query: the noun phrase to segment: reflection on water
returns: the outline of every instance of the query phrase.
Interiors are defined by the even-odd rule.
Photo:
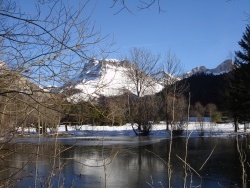
[[[81,144],[71,145],[67,145],[66,141],[61,144],[42,144],[38,145],[33,143],[21,144],[13,144],[5,145],[0,151],[0,163],[1,167],[0,176],[0,185],[11,185],[12,183],[17,187],[95,187],[168,187],[168,177],[167,170],[169,147],[169,139],[159,140],[147,140],[148,138],[139,138],[133,139],[124,137],[115,145],[111,144],[95,145],[94,146]],[[189,138],[187,146],[187,166],[186,171],[188,175],[187,180],[187,187],[195,186],[208,187],[241,187],[241,167],[239,161],[239,156],[236,147],[236,138],[233,137],[229,138]],[[172,148],[170,164],[172,173],[171,182],[172,187],[183,187],[184,167],[184,163],[186,147],[186,138],[174,138],[172,144]],[[249,144],[246,137],[239,140],[242,147],[247,154],[247,159],[250,163],[249,154]]]

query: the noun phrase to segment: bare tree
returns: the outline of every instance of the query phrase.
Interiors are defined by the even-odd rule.
[[[11,101],[9,94],[15,95],[20,99],[20,94],[24,100],[19,100],[19,102],[29,106],[27,113],[18,113],[24,115],[23,119],[27,122],[28,115],[37,116],[37,122],[41,122],[41,118],[46,116],[45,108],[52,110],[59,111],[61,102],[57,101],[53,104],[51,89],[47,86],[59,86],[65,83],[83,67],[84,63],[88,61],[98,54],[101,55],[106,52],[104,41],[107,36],[103,37],[90,21],[90,15],[86,15],[86,9],[88,9],[89,1],[79,2],[79,6],[73,6],[62,0],[39,1],[41,0],[34,1],[31,5],[35,10],[31,12],[26,12],[15,0],[0,0],[0,50],[1,70],[0,74],[2,82],[2,88],[0,94],[2,98],[1,103],[4,101]],[[0,111],[4,114],[4,111]]]
[[[118,9],[116,13],[114,14],[117,14],[124,10],[129,11],[127,12],[133,13],[134,9],[139,10],[149,9],[151,7],[155,5],[156,5],[159,12],[160,12],[164,11],[163,4],[164,4],[164,0],[141,0],[137,2],[135,7],[131,7],[128,2],[129,1],[123,0],[113,0],[112,8],[115,7]]]
[[[127,73],[129,86],[133,92],[134,90],[135,92],[138,97],[142,97],[143,95],[152,94],[153,94],[155,90],[160,89],[156,87],[158,86],[159,87],[155,79],[152,78],[152,75],[154,75],[156,71],[158,60],[159,62],[160,56],[158,55],[153,55],[149,50],[137,48],[132,48],[130,51],[130,56],[127,58],[131,64],[129,65]]]
[[[179,81],[179,78],[182,73],[181,65],[180,61],[177,57],[171,50],[166,53],[166,57],[163,63],[162,67],[161,76],[159,76],[159,83],[163,85],[164,89],[161,93],[162,101],[163,101],[162,106],[162,110],[164,114],[166,123],[166,129],[169,130],[169,125],[174,121],[174,107],[176,100],[176,99],[180,99],[182,95],[187,88],[187,86]]]
[[[35,15],[30,14],[22,11],[15,1],[2,0],[0,5],[1,27],[0,31],[1,43],[1,60],[5,62],[11,69],[19,73],[40,85],[55,85],[60,84],[67,79],[67,77],[75,74],[75,71],[94,55],[94,51],[95,45],[99,45],[103,39],[99,31],[95,31],[94,27],[91,23],[89,17],[84,19],[84,11],[87,7],[88,3],[83,4],[77,9],[60,0],[58,1],[54,0],[46,2],[34,1],[34,7],[36,8]]]
[[[49,86],[59,86],[65,83],[83,67],[84,63],[88,61],[97,55],[101,55],[105,56],[106,46],[104,42],[107,36],[102,36],[99,30],[96,30],[93,23],[91,23],[91,13],[86,15],[88,8],[89,1],[79,1],[78,7],[63,0],[42,0],[30,1],[30,5],[34,10],[29,12],[20,6],[21,2],[13,0],[0,0],[0,79],[1,83],[0,96],[0,116],[1,140],[0,151],[7,142],[4,138],[12,136],[19,126],[23,129],[32,124],[36,126],[42,134],[49,128],[54,131],[61,118],[63,110],[61,106],[63,99],[52,92]],[[0,179],[2,185],[8,186],[9,178],[5,180]],[[37,151],[35,151],[37,159],[40,154],[39,144]],[[6,155],[0,155],[1,160],[5,160]],[[38,172],[36,168],[35,178],[36,180]],[[15,171],[19,172],[23,167]]]
[[[130,55],[127,59],[130,63],[127,70],[126,74],[128,78],[128,86],[129,90],[136,94],[137,97],[134,97],[133,100],[129,100],[129,109],[134,112],[129,113],[129,118],[132,122],[132,126],[134,130],[137,135],[148,135],[152,127],[150,123],[152,121],[153,117],[151,113],[155,111],[156,107],[153,102],[151,95],[155,93],[155,91],[161,91],[162,87],[153,76],[156,74],[158,64],[160,57],[159,55],[153,55],[149,50],[138,48],[132,48],[130,51]]]
[[[158,109],[158,101],[157,96],[151,95],[147,95],[149,96],[139,97],[134,101],[133,109],[133,113],[131,116],[133,122],[135,122],[136,123],[132,124],[132,127],[136,135],[141,135],[145,136],[149,134],[151,132],[153,124],[156,118]]]
[[[116,124],[121,125],[124,123],[125,119],[125,114],[127,110],[127,102],[125,97],[127,96],[123,95],[122,96],[110,97],[105,99],[105,105],[107,105],[108,109],[108,113],[107,117],[110,121],[111,119],[112,126]]]
[[[198,135],[203,136],[205,132],[204,128],[204,124],[205,118],[206,108],[199,102],[197,102],[194,106],[194,113],[197,119],[197,121],[199,124],[199,129],[198,127],[199,133],[200,134]]]
[[[215,104],[211,103],[210,103],[206,105],[206,110],[211,120],[211,122],[217,123],[215,122],[220,122],[222,121],[221,116],[221,112],[219,111],[218,110],[217,106]]]
[[[212,117],[215,112],[216,110],[217,112],[217,106],[214,104],[210,103],[206,105],[206,109],[208,113],[209,117],[211,117],[212,119]]]

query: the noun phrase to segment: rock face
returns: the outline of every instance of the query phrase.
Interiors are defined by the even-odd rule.
[[[184,75],[184,77],[188,77],[193,75],[196,74],[201,73],[212,74],[217,75],[229,72],[233,69],[233,64],[234,64],[232,60],[226,60],[224,61],[219,65],[215,68],[211,69],[209,69],[204,66],[197,67],[193,69],[189,72]]]
[[[128,91],[136,95],[136,90],[135,85],[129,76],[128,72],[131,67],[131,63],[126,60],[108,59],[98,60],[94,59],[86,63],[80,74],[71,79],[70,83],[63,87],[62,90],[66,90],[75,91],[68,95],[70,101],[75,102],[83,101],[95,98],[99,98],[101,96],[111,96],[120,95]],[[177,81],[181,79],[177,77],[175,78],[171,75],[167,73],[161,71],[153,75],[148,76],[149,82],[154,84],[147,88],[143,94],[143,95],[147,95],[154,94],[162,90],[164,85],[163,76],[165,80],[169,78],[169,79],[173,81]],[[186,78],[199,73],[213,74],[216,75],[228,72],[232,70],[233,66],[233,60],[226,60],[213,69],[209,69],[204,66],[197,67],[191,70],[191,72],[185,73],[181,78]],[[154,80],[154,82],[151,81]]]
[[[219,74],[226,73],[232,71],[233,67],[234,64],[232,60],[225,60],[225,61],[220,64],[220,65],[213,69],[211,69],[211,73],[214,74]]]
[[[75,77],[71,80],[70,85],[66,85],[68,89],[77,90],[78,92],[70,96],[69,100],[73,102],[78,102],[83,100],[87,100],[93,98],[97,98],[101,96],[109,96],[120,95],[125,92],[129,91],[136,94],[135,86],[132,82],[128,75],[128,72],[131,65],[128,61],[124,60],[109,59],[97,60],[94,59],[85,64],[83,69],[80,74]],[[162,88],[162,86],[156,82],[152,89],[148,89],[144,94],[145,95],[153,94],[160,91]],[[149,77],[149,79],[154,79],[153,77]]]

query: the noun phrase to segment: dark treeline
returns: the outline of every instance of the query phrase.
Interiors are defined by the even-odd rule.
[[[228,108],[228,97],[227,92],[229,85],[229,77],[230,73],[226,73],[218,75],[199,73],[185,79],[180,82],[185,82],[188,86],[188,90],[185,91],[184,94],[187,100],[189,97],[189,93],[190,95],[190,101],[191,105],[195,105],[195,103],[199,102],[203,105],[205,106],[210,103],[215,104],[221,112],[222,111],[226,111]]]

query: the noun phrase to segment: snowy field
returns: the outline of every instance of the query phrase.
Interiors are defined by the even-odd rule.
[[[99,126],[85,125],[67,126],[68,131],[66,131],[66,125],[59,125],[56,131],[56,134],[62,135],[83,136],[113,136],[111,137],[118,136],[135,136],[135,134],[130,123],[122,126]],[[207,122],[203,122],[203,131],[205,132],[204,136],[227,136],[234,135],[234,127],[233,123],[219,124]],[[153,124],[152,129],[149,135],[151,137],[168,137],[171,135],[166,130],[166,126],[165,122],[160,124]],[[200,124],[196,122],[192,122],[184,127],[184,131],[182,137],[188,135],[193,137],[198,136],[200,131],[201,131]],[[239,129],[237,134],[244,135],[250,133],[250,127],[248,124],[248,129],[244,133],[244,125],[240,124]],[[25,128],[24,132],[27,134],[35,134],[37,133],[35,128]],[[49,134],[53,134],[50,129],[46,129]],[[19,134],[21,131],[21,127],[18,130]]]

